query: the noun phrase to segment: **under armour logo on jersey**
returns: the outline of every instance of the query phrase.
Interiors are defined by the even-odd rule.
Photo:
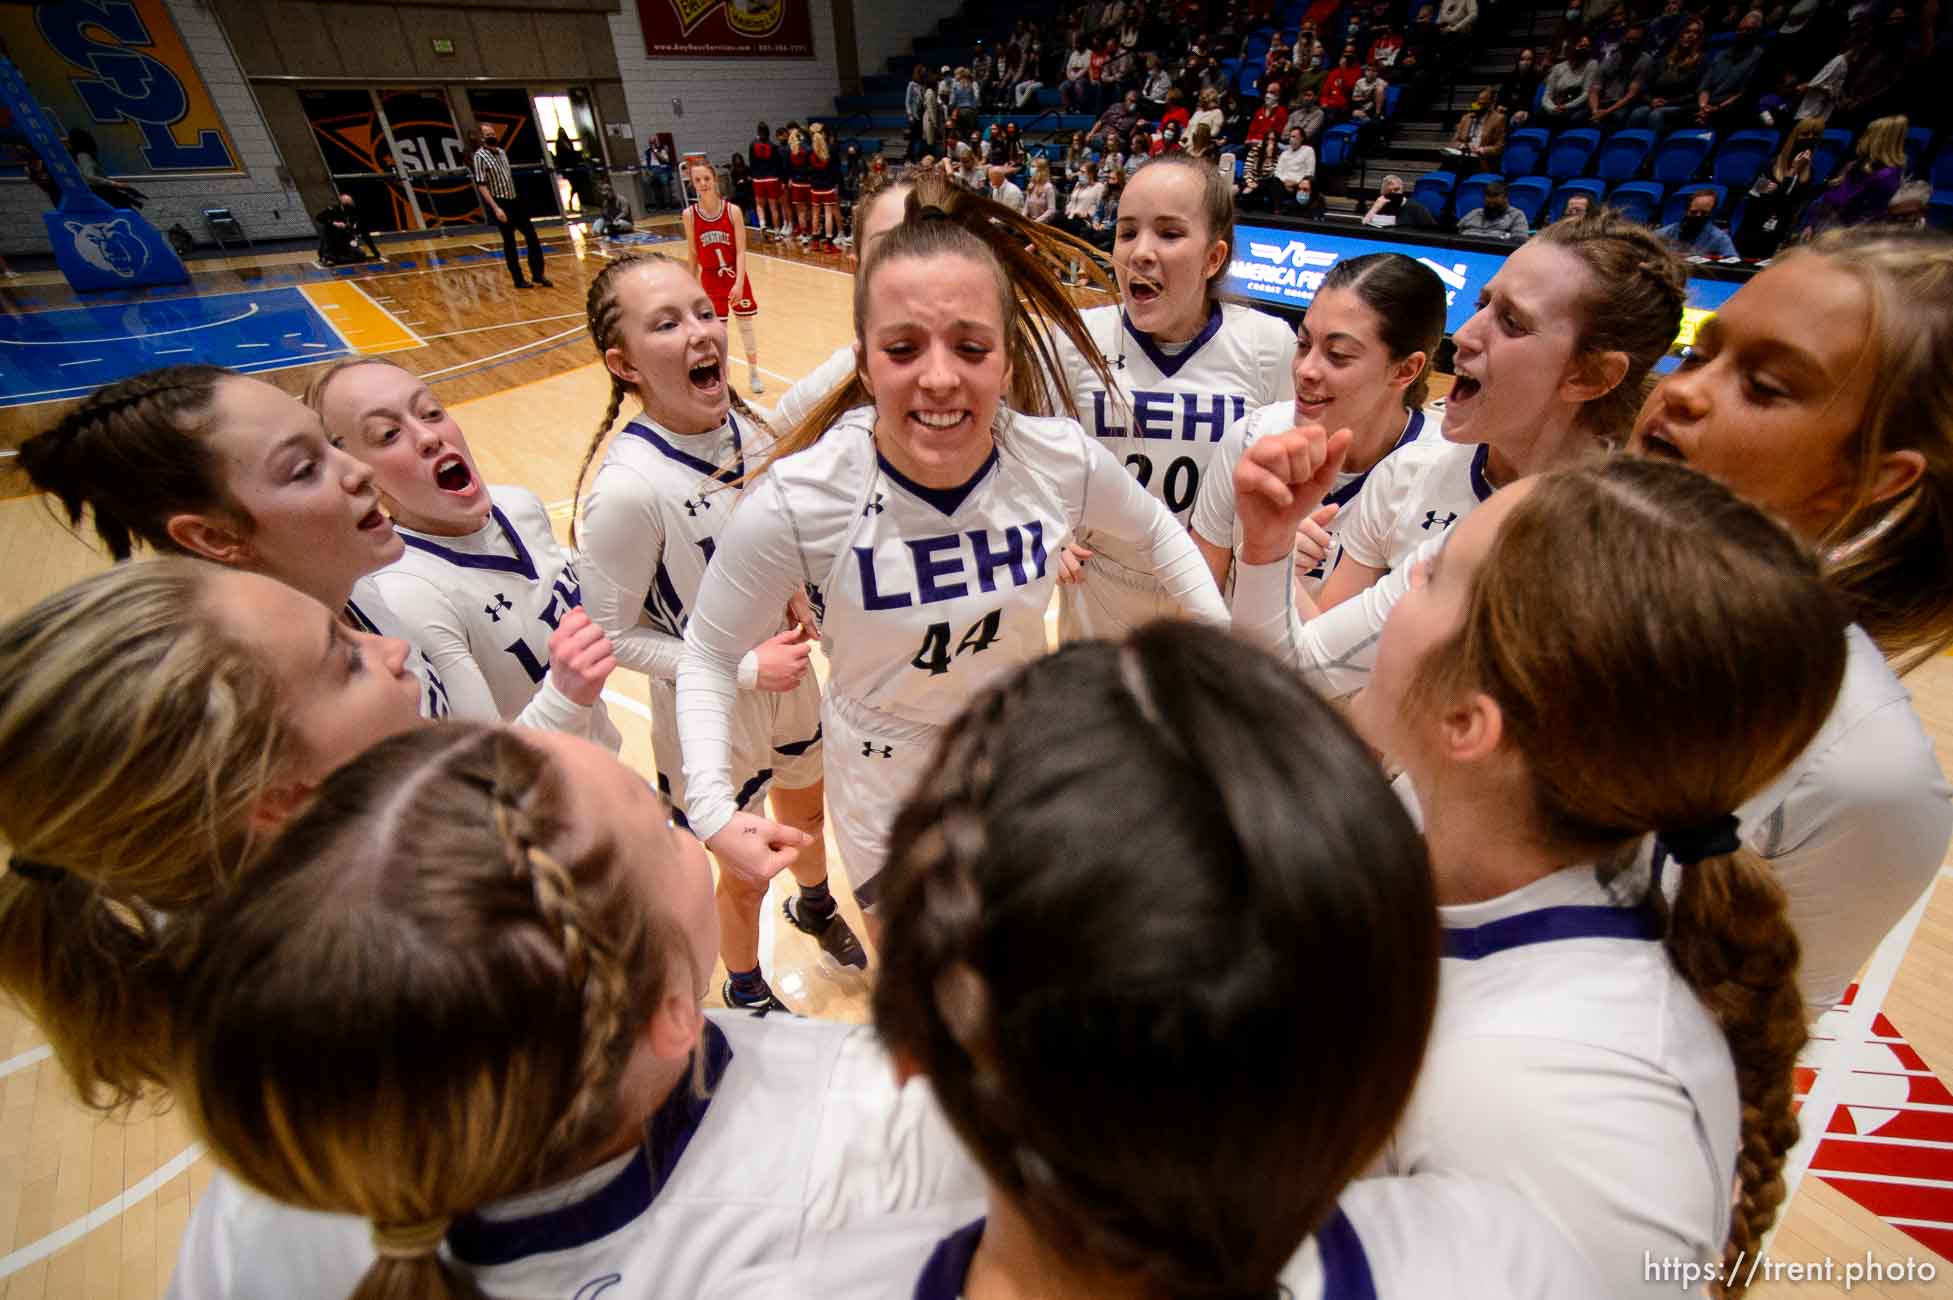
[[[1440,529],[1447,528],[1457,520],[1458,516],[1455,512],[1446,514],[1442,520],[1438,518],[1436,510],[1427,511],[1425,522],[1420,526],[1421,530],[1429,530],[1435,527]]]
[[[870,515],[883,513],[885,508],[883,503],[885,498],[883,493],[877,492],[869,503],[864,507],[863,515],[864,519]]]
[[[862,756],[867,757],[877,756],[885,758],[892,758],[892,746],[885,745],[878,748],[868,741],[862,741]]]
[[[497,592],[493,600],[488,604],[484,606],[484,612],[491,617],[492,622],[499,623],[502,613],[513,608],[512,602],[502,593]]]
[[[699,510],[709,510],[711,502],[702,496],[698,500],[687,499],[682,502],[683,506],[686,510],[689,517],[696,517]]]

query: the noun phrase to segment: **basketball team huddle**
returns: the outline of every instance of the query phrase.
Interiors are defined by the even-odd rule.
[[[105,387],[20,449],[22,467],[118,561],[0,627],[0,981],[39,1021],[67,1078],[103,1112],[174,1098],[220,1168],[186,1229],[171,1294],[183,1297],[1535,1297],[1671,1294],[1644,1261],[1684,1260],[1728,1296],[1784,1207],[1796,1060],[1808,1029],[1937,874],[1953,832],[1953,797],[1901,678],[1953,641],[1953,245],[1928,235],[1829,236],[1756,274],[1657,376],[1683,318],[1685,268],[1652,232],[1605,210],[1554,224],[1510,256],[1456,332],[1452,388],[1430,400],[1446,290],[1429,268],[1393,252],[1339,261],[1297,328],[1223,297],[1234,201],[1212,165],[1169,153],[1129,178],[1109,263],[1070,235],[928,174],[869,191],[855,213],[854,339],[761,412],[733,389],[726,320],[752,308],[743,220],[702,190],[684,260],[627,252],[591,278],[587,326],[611,388],[582,454],[569,547],[531,489],[487,483],[457,419],[422,379],[384,357],[334,362],[298,398],[215,366],[170,367]],[[870,994],[872,1026],[802,1016],[768,982],[760,941],[768,906]],[[654,770],[623,764],[604,689],[619,668],[646,679]],[[1075,264],[1113,303],[1080,310],[1064,280]]]

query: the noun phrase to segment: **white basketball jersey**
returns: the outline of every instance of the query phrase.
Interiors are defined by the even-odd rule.
[[[1444,534],[1495,490],[1484,476],[1490,446],[1425,439],[1391,456],[1374,472],[1338,536],[1346,556],[1359,563],[1381,570],[1399,569],[1419,546]]]
[[[1581,1257],[1539,1213],[1508,1191],[1488,1183],[1443,1176],[1371,1178],[1347,1186],[1328,1222],[1303,1244],[1278,1279],[1288,1300],[1486,1300],[1558,1300],[1562,1297],[1606,1295],[1607,1290]],[[956,1300],[961,1296],[986,1223],[957,1203],[909,1214],[827,1239],[792,1263],[755,1267],[736,1276],[705,1300]]]
[[[685,1083],[651,1117],[638,1150],[556,1189],[523,1196],[457,1220],[441,1249],[489,1296],[591,1300],[694,1300],[743,1267],[791,1258],[834,1230],[944,1202],[965,1204],[982,1193],[981,1175],[953,1135],[923,1080],[898,1086],[892,1064],[866,1027],[778,1016],[707,1012],[708,1098],[696,1098]],[[348,1216],[311,1213],[275,1204],[220,1174],[199,1203],[184,1236],[169,1296],[181,1300],[343,1300],[374,1258],[368,1223]]]
[[[407,547],[399,560],[371,577],[392,608],[416,628],[416,641],[446,671],[451,699],[462,716],[475,716],[467,697],[486,686],[496,719],[513,722],[522,717],[544,683],[549,669],[549,637],[569,610],[582,606],[576,570],[556,540],[542,500],[524,487],[491,486],[492,516],[474,533],[458,538],[398,530]],[[599,701],[580,733],[615,750],[622,742]]]
[[[1064,379],[1086,429],[1185,525],[1188,520],[1215,451],[1229,427],[1260,406],[1294,402],[1292,364],[1296,343],[1293,329],[1274,316],[1234,304],[1222,304],[1192,342],[1171,355],[1135,329],[1119,306],[1093,308],[1082,315],[1119,388],[1110,394],[1084,357],[1061,334],[1058,349]],[[1114,541],[1098,539],[1094,569],[1110,562],[1134,571],[1145,567],[1137,556]]]
[[[345,608],[346,615],[355,626],[371,634],[397,638],[408,642],[410,648],[407,667],[422,684],[420,713],[423,718],[438,720],[449,718],[451,711],[449,696],[443,680],[418,645],[412,626],[393,611],[380,590],[374,583],[372,574],[358,579]]]
[[[609,611],[613,583],[627,583],[643,596],[633,621],[661,643],[655,652],[636,654],[620,649],[620,664],[647,672],[658,783],[683,816],[688,807],[675,709],[675,675],[685,629],[718,540],[743,494],[737,485],[771,441],[736,413],[730,413],[724,426],[704,434],[678,435],[642,414],[619,432],[593,482],[584,509],[585,573],[606,627],[634,611]],[[817,680],[809,673],[789,709],[785,697],[747,690],[738,699],[734,785],[742,809],[761,799],[777,767],[806,751],[819,739]],[[607,556],[613,544],[626,550],[618,564]],[[619,571],[628,565],[646,576],[628,578]],[[793,734],[775,734],[784,724]]]
[[[1293,403],[1280,403],[1260,408],[1230,428],[1218,449],[1204,481],[1190,522],[1194,532],[1205,541],[1239,551],[1244,537],[1237,518],[1233,473],[1246,451],[1259,437],[1287,432],[1299,424]],[[1416,444],[1439,441],[1443,415],[1434,411],[1409,411],[1400,436],[1376,463],[1364,471],[1338,474],[1334,488],[1323,502],[1342,507],[1326,528],[1332,539],[1332,547],[1318,566],[1303,576],[1304,590],[1313,598],[1342,555],[1341,531],[1355,512],[1357,499],[1390,460]]]
[[[1644,1256],[1704,1263],[1719,1259],[1728,1230],[1739,1137],[1739,1105],[1734,1067],[1722,1031],[1667,956],[1660,916],[1641,902],[1647,877],[1627,872],[1609,890],[1590,867],[1569,867],[1492,900],[1441,908],[1444,954],[1433,1037],[1418,1084],[1385,1163],[1393,1173],[1441,1172],[1498,1182],[1542,1209],[1608,1283],[1607,1295],[1674,1293],[1674,1283],[1645,1275]]]

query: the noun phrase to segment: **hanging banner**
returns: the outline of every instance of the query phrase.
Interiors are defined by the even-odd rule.
[[[637,0],[647,58],[814,58],[809,0]]]
[[[0,4],[0,48],[5,48],[33,93],[63,133],[81,129],[93,137],[101,169],[111,176],[237,172],[243,170],[214,103],[162,0],[41,0],[33,4]]]

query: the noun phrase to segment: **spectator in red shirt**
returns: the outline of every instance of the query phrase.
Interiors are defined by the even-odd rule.
[[[1159,125],[1163,131],[1169,125],[1176,126],[1183,130],[1187,127],[1191,114],[1186,105],[1184,93],[1177,86],[1167,93],[1167,109],[1161,117]]]
[[[1279,138],[1285,126],[1289,111],[1282,105],[1282,87],[1278,84],[1270,84],[1261,105],[1250,120],[1245,136],[1246,142],[1251,144],[1267,136]]]
[[[1371,45],[1366,62],[1381,68],[1393,67],[1404,45],[1403,37],[1395,32],[1390,24],[1379,25],[1375,39]]]
[[[1341,121],[1349,116],[1351,109],[1351,90],[1362,75],[1362,69],[1355,64],[1355,49],[1347,46],[1340,56],[1337,65],[1325,78],[1320,95],[1320,104],[1332,121]]]

